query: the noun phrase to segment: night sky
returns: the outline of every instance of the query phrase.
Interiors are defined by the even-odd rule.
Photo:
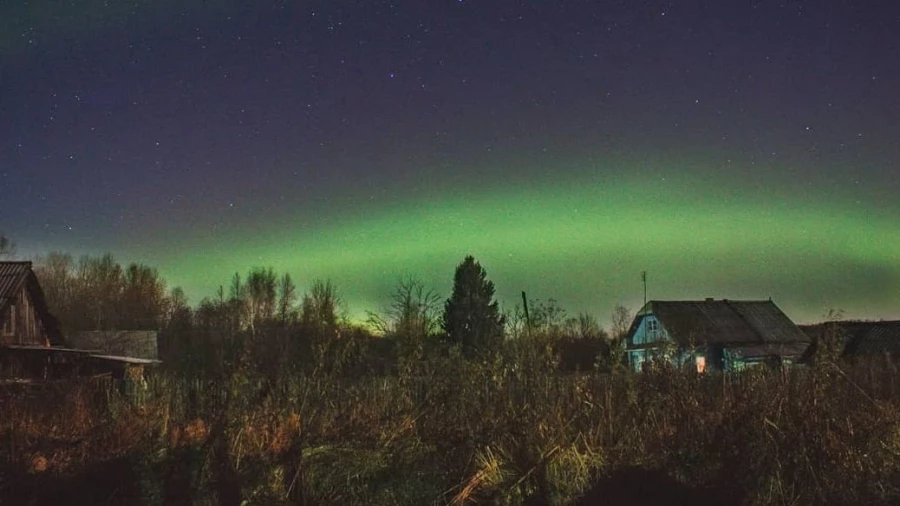
[[[650,299],[771,298],[796,321],[815,321],[832,308],[860,318],[900,318],[900,2],[628,1],[434,1],[359,2],[118,0],[67,2],[14,0],[0,5],[0,229],[17,243],[20,256],[33,257],[57,250],[79,255],[112,252],[121,262],[140,261],[157,267],[171,286],[183,286],[194,304],[228,282],[232,273],[263,265],[291,274],[303,290],[316,278],[331,278],[341,291],[351,318],[384,308],[396,279],[411,274],[448,296],[454,267],[471,253],[485,266],[506,309],[526,290],[530,298],[554,298],[571,314],[586,310],[605,322],[617,302],[638,310],[642,301],[641,272],[647,270]]]

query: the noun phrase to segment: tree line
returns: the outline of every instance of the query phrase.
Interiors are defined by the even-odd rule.
[[[61,253],[52,253],[35,261],[35,268],[49,306],[66,333],[88,330],[159,330],[159,356],[169,367],[194,373],[220,374],[239,368],[282,372],[315,367],[334,373],[375,373],[411,367],[428,355],[457,353],[469,359],[515,355],[518,359],[571,370],[613,367],[622,357],[622,340],[632,317],[622,305],[614,310],[612,327],[607,333],[592,315],[584,313],[570,318],[554,299],[532,300],[503,312],[495,296],[495,288],[484,267],[470,254],[455,268],[450,296],[445,299],[413,276],[400,279],[389,296],[390,303],[381,311],[370,311],[364,323],[353,323],[343,316],[341,296],[336,286],[328,280],[315,280],[302,295],[289,273],[276,273],[272,268],[254,267],[243,275],[236,273],[212,295],[191,306],[180,287],[169,289],[156,269],[140,263],[119,264],[112,255],[74,257]]]

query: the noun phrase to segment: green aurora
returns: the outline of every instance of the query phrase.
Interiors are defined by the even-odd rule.
[[[472,254],[486,267],[504,307],[510,310],[525,290],[530,298],[557,300],[568,313],[589,312],[604,322],[618,302],[636,311],[643,299],[640,271],[648,271],[648,295],[650,299],[743,298],[772,298],[797,322],[815,321],[830,309],[843,310],[848,317],[887,318],[900,316],[900,232],[895,209],[867,207],[852,197],[821,193],[799,197],[797,185],[719,179],[712,177],[652,174],[610,176],[609,172],[554,182],[551,176],[521,185],[483,184],[481,191],[463,190],[423,194],[372,210],[362,203],[356,212],[319,210],[316,227],[294,226],[310,217],[286,215],[264,226],[236,228],[222,235],[201,237],[146,261],[157,265],[170,284],[183,286],[193,302],[211,295],[235,273],[257,266],[269,266],[292,275],[302,290],[315,278],[332,279],[341,291],[349,318],[362,319],[367,311],[382,310],[397,279],[413,275],[446,297],[454,269],[466,254]]]

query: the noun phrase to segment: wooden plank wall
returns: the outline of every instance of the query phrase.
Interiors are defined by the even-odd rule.
[[[13,335],[0,335],[0,343],[8,345],[10,344],[19,345],[34,345],[49,346],[49,340],[36,312],[28,290],[27,286],[22,288],[16,298],[13,309],[15,322],[14,331]],[[0,329],[0,334],[2,334],[2,329]]]

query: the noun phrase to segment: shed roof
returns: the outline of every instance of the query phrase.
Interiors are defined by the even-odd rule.
[[[837,332],[837,336],[843,341],[843,355],[848,356],[893,354],[891,355],[900,355],[900,321],[848,321],[834,322],[805,326],[804,329],[809,336],[814,339],[820,339],[826,336],[828,332]]]
[[[29,272],[31,272],[31,262],[20,262],[4,261],[0,263],[0,306],[6,307],[5,303],[10,299],[15,298],[26,281]]]
[[[770,300],[755,300],[743,301],[706,299],[702,301],[652,301],[647,303],[638,314],[635,324],[644,316],[652,314],[656,316],[675,342],[683,346],[716,344],[729,345],[756,345],[760,344],[783,345],[790,343],[807,343],[811,340]]]
[[[0,266],[0,315],[5,314],[6,307],[15,300],[23,287],[27,287],[33,304],[50,339],[51,345],[60,345],[64,344],[58,321],[50,312],[45,299],[44,293],[32,268],[32,263],[27,261],[1,261]]]
[[[93,359],[131,365],[144,365],[161,364],[162,362],[158,360],[133,357],[108,355],[92,354],[88,356]]]
[[[881,354],[900,354],[900,321],[886,321],[884,322],[873,322],[869,331],[852,342],[848,343],[845,353],[850,354],[862,355]]]

